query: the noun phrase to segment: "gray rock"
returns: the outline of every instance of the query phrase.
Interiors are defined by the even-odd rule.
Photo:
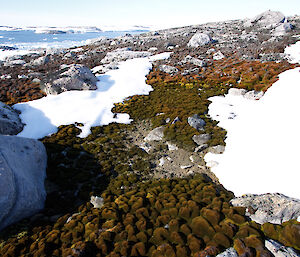
[[[204,33],[197,33],[189,40],[191,41],[189,41],[187,46],[190,47],[197,47],[207,45],[211,43],[212,43],[212,39],[211,38],[208,34]]]
[[[203,130],[203,128],[206,124],[204,120],[200,118],[196,113],[195,115],[194,115],[190,117],[188,117],[188,124],[199,131],[199,130]]]
[[[151,54],[150,52],[142,51],[132,51],[128,48],[123,48],[119,49],[114,50],[116,51],[108,52],[106,55],[101,61],[101,63],[106,64],[112,63],[112,62],[116,63],[121,61],[125,61],[129,59],[149,57]]]
[[[229,95],[240,96],[242,96],[246,94],[248,92],[244,89],[232,88],[230,88],[228,92]]]
[[[104,204],[104,199],[101,197],[95,196],[91,196],[90,202],[93,206],[95,208],[100,208],[98,209],[102,208],[102,207]]]
[[[207,65],[208,64],[204,61],[193,57],[189,55],[187,55],[182,61],[182,63],[190,63],[194,65],[202,67],[206,67]]]
[[[24,65],[27,63],[23,60],[10,60],[12,61],[8,61],[4,62],[4,66],[13,66],[20,65]]]
[[[280,23],[284,22],[285,18],[285,16],[280,12],[278,12],[269,10],[262,13],[251,19],[247,20],[244,24],[245,27],[248,27],[256,25],[260,27],[261,28],[267,29],[271,29],[275,27]]]
[[[16,110],[9,106],[4,104],[5,103],[0,102],[0,134],[9,135],[15,135],[22,131],[24,125],[21,121],[19,117],[19,115]]]
[[[46,55],[56,55],[65,54],[66,52],[66,50],[65,49],[53,48],[47,48],[46,53]]]
[[[49,56],[47,55],[45,56],[43,56],[36,59],[30,62],[30,64],[34,66],[38,66],[47,64],[50,60]]]
[[[209,148],[209,152],[213,153],[214,154],[222,154],[225,150],[225,146],[221,145],[216,145],[218,146],[214,146]]]
[[[164,133],[164,128],[165,130],[164,126],[159,126],[161,127],[158,127],[149,132],[149,134],[143,139],[146,141],[159,141],[163,139]]]
[[[213,54],[213,59],[216,60],[220,60],[224,58],[225,58],[224,54],[220,51],[217,52]]]
[[[208,146],[207,144],[202,144],[204,145],[197,146],[194,150],[194,152],[201,152],[209,147]]]
[[[238,255],[236,251],[233,247],[226,249],[225,251],[217,255],[216,257],[238,257]]]
[[[289,247],[285,247],[285,246],[279,243],[278,242],[271,239],[267,239],[266,241],[265,239],[265,247],[276,257],[299,257],[300,255],[299,255],[295,252],[293,248]]]
[[[300,200],[288,197],[282,194],[276,193],[271,194],[253,195],[249,194],[239,197],[235,198],[231,201],[232,205],[237,206],[242,206],[247,208],[247,215],[253,220],[258,223],[262,224],[268,222],[276,224],[280,224],[291,219],[297,219],[300,215]]]
[[[55,95],[66,91],[75,90],[95,90],[97,89],[96,82],[97,84],[97,79],[90,69],[82,65],[76,64],[72,64],[68,69],[68,70],[60,74],[60,78],[59,78],[55,80],[51,83],[48,83],[41,89],[47,93],[45,94],[51,94]]]
[[[273,35],[278,36],[283,36],[288,32],[292,31],[293,27],[294,26],[290,23],[286,22],[284,22],[274,29]]]
[[[37,140],[18,137],[16,136],[4,136],[0,135],[0,168],[1,172],[0,189],[0,229],[1,229],[22,219],[30,216],[41,210],[44,206],[44,202],[46,197],[46,192],[44,186],[44,182],[46,175],[47,156],[45,148],[43,144]]]
[[[194,135],[192,138],[193,141],[199,146],[200,146],[208,142],[211,138],[212,137],[208,134],[202,134],[198,135]]]
[[[68,59],[69,58],[77,58],[77,56],[75,52],[72,51],[67,53],[64,55],[64,58]]]
[[[262,91],[257,91],[253,90],[248,92],[243,96],[247,99],[252,100],[259,100],[262,96],[263,98],[264,92]]]
[[[160,65],[159,68],[160,71],[173,75],[177,73],[178,73],[179,70],[175,67],[167,65]]]

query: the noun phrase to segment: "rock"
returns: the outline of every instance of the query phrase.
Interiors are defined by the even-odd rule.
[[[178,69],[175,67],[167,65],[160,65],[159,68],[160,71],[171,74],[172,75],[176,74],[177,72],[178,74]]]
[[[209,148],[209,152],[213,153],[214,154],[222,154],[225,150],[225,146],[221,145],[216,145],[218,146],[214,146]]]
[[[179,167],[182,169],[188,169],[194,166],[192,165],[183,165]]]
[[[199,146],[200,146],[208,142],[211,138],[210,134],[201,134],[199,135],[194,135],[192,138],[193,141]]]
[[[46,94],[51,94],[55,95],[66,91],[75,90],[95,90],[97,89],[96,82],[97,84],[97,79],[90,69],[82,65],[76,64],[72,64],[68,69],[68,70],[60,74],[60,78],[59,78],[55,80],[51,83],[47,83],[42,90],[44,90]]]
[[[143,58],[148,57],[152,54],[150,52],[142,51],[132,51],[128,48],[122,48],[118,49],[114,50],[116,51],[108,52],[106,55],[101,61],[101,63],[105,64],[109,64],[113,62],[116,63],[121,61],[125,61],[129,59],[138,58]]]
[[[275,27],[280,23],[284,22],[285,18],[285,16],[280,12],[278,12],[269,10],[267,11],[262,13],[251,19],[247,20],[244,24],[245,27],[248,27],[256,25],[257,26],[264,29],[271,29]]]
[[[225,251],[217,255],[216,257],[238,257],[238,255],[236,251],[233,247],[226,249]]]
[[[46,53],[46,55],[56,55],[65,54],[66,52],[66,50],[65,49],[53,48],[47,48]]]
[[[265,242],[265,247],[276,257],[299,257],[299,255],[295,252],[293,248],[289,247],[285,247],[285,246],[279,243],[278,242],[271,239],[266,239]]]
[[[243,89],[234,88],[230,88],[228,92],[229,95],[238,96],[242,96],[246,94],[247,92],[247,90]]]
[[[102,208],[103,204],[104,206],[104,199],[101,197],[95,196],[91,196],[90,203],[93,204],[94,209],[95,208],[100,208],[98,209]]]
[[[187,47],[197,47],[206,45],[212,43],[212,39],[211,38],[208,34],[204,33],[196,33],[196,34],[192,36],[192,37],[188,43]]]
[[[9,135],[15,135],[22,131],[24,125],[21,121],[19,117],[19,115],[16,110],[9,106],[4,104],[5,103],[0,102],[0,134]]]
[[[200,118],[196,113],[195,115],[194,115],[190,117],[188,117],[188,124],[199,131],[199,130],[203,130],[203,128],[206,124],[204,120]]]
[[[190,63],[194,65],[202,67],[206,67],[207,65],[208,64],[204,61],[193,57],[189,55],[187,55],[182,61],[182,63]]]
[[[201,152],[209,147],[208,146],[207,144],[202,144],[204,145],[197,146],[194,150],[194,152]]]
[[[257,91],[253,90],[248,92],[243,96],[247,99],[252,100],[259,100],[262,96],[263,98],[264,92],[262,91]]]
[[[220,60],[224,58],[225,58],[224,54],[220,51],[217,52],[213,54],[213,59],[216,60]]]
[[[161,141],[163,139],[164,133],[164,128],[165,130],[164,126],[159,126],[161,127],[158,127],[149,132],[149,134],[143,139],[146,141]]]
[[[72,51],[67,53],[64,55],[64,58],[68,59],[69,58],[77,58],[77,56],[75,52]]]
[[[177,151],[178,149],[178,147],[176,145],[169,142],[166,142],[168,147],[168,150],[171,151]]]
[[[24,65],[27,63],[23,60],[10,60],[12,61],[8,61],[4,62],[4,66],[13,66],[20,65]]]
[[[45,56],[43,56],[36,59],[30,62],[31,65],[35,66],[39,66],[47,64],[50,60],[49,56],[47,55]]]
[[[159,159],[159,166],[161,167],[165,164],[165,160],[163,156],[162,158]]]
[[[177,116],[172,122],[171,124],[175,124],[176,122],[180,122],[181,121],[179,117]]]
[[[291,219],[297,219],[300,215],[300,200],[288,197],[282,194],[276,193],[271,194],[253,195],[249,194],[235,198],[231,200],[232,205],[237,206],[242,206],[247,208],[247,215],[253,220],[258,223],[262,224],[268,222],[276,224],[280,224]]]
[[[154,52],[158,51],[158,48],[156,47],[152,47],[147,50],[150,52]]]
[[[145,151],[145,152],[150,153],[150,152],[152,148],[150,144],[146,142],[143,142],[139,147]]]
[[[46,192],[44,186],[44,181],[46,176],[47,156],[45,148],[43,144],[37,140],[24,138],[13,136],[4,136],[0,135],[0,168],[1,172],[0,189],[0,229],[1,229],[22,219],[30,216],[41,210],[44,206],[44,202],[46,198]]]
[[[278,36],[283,36],[288,32],[289,32],[293,29],[293,25],[291,23],[285,22],[284,22],[274,29],[273,34],[273,35]]]

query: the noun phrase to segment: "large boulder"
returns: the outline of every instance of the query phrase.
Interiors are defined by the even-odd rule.
[[[164,132],[165,128],[164,126],[159,126],[161,127],[158,127],[149,132],[149,133],[144,139],[144,140],[149,142],[150,141],[160,141],[162,140],[164,136]]]
[[[268,222],[276,224],[280,224],[291,219],[297,219],[300,215],[300,200],[288,197],[282,194],[274,193],[270,194],[254,195],[248,194],[231,200],[232,206],[241,206],[247,208],[247,215],[253,220],[258,223],[262,224]]]
[[[21,121],[19,117],[19,115],[16,110],[15,110],[11,107],[1,102],[0,103],[0,134],[9,135],[15,135],[22,131],[24,125]]]
[[[192,36],[192,37],[188,43],[187,47],[197,47],[207,45],[213,42],[212,41],[211,37],[208,34],[204,33],[196,33],[196,34]]]
[[[193,57],[189,55],[187,55],[182,61],[183,64],[188,63],[190,63],[196,66],[202,67],[206,67],[207,65],[208,64],[204,61]]]
[[[37,140],[18,137],[16,136],[6,136],[0,135],[0,169],[1,173],[0,186],[0,229],[1,229],[22,219],[30,216],[41,210],[44,206],[46,195],[44,184],[46,174],[47,156],[45,148],[43,144]]]
[[[73,90],[96,90],[97,88],[96,84],[97,80],[96,76],[92,73],[90,69],[85,66],[77,64],[73,64],[68,67],[67,70],[60,74],[58,78],[49,83],[45,84],[41,89],[47,94],[56,95],[63,92]]]
[[[244,24],[245,27],[257,26],[264,29],[272,29],[278,26],[278,24],[282,23],[285,21],[285,17],[281,12],[268,10],[258,15],[251,19],[247,20]]]
[[[120,48],[110,52],[108,52],[105,57],[101,60],[101,63],[106,64],[112,63],[116,63],[127,60],[137,58],[143,58],[148,57],[152,55],[152,53],[145,51],[133,51],[129,48]]]

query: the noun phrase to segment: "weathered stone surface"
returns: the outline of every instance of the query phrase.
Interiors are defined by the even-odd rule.
[[[0,229],[1,229],[23,218],[28,217],[39,211],[43,208],[46,195],[44,184],[44,180],[46,176],[47,155],[44,145],[40,142],[36,140],[12,136],[6,136],[0,135],[0,168],[1,172],[0,189]]]
[[[279,243],[278,242],[271,239],[267,239],[265,242],[265,245],[268,250],[276,257],[298,257],[299,255],[295,252],[293,248],[289,247],[285,247],[285,246]]]
[[[0,102],[0,134],[9,135],[15,135],[22,131],[24,125],[21,121],[19,117],[19,115],[16,110],[9,106],[4,104],[5,103]]]
[[[158,127],[149,132],[149,134],[143,139],[146,141],[159,141],[163,139],[164,133],[164,128],[165,130],[164,126],[159,126],[161,127]]]
[[[190,47],[197,47],[206,45],[211,43],[212,41],[211,37],[208,34],[204,33],[197,33],[189,40],[191,41],[189,41],[187,46]]]
[[[262,96],[263,98],[264,92],[262,91],[257,91],[253,90],[251,91],[250,91],[246,93],[245,93],[244,97],[247,99],[252,100],[259,100]]]
[[[23,60],[9,60],[11,61],[6,61],[4,62],[4,66],[13,66],[20,65],[24,65],[27,63]]]
[[[242,96],[246,94],[248,92],[244,89],[232,88],[230,88],[228,92],[229,95],[240,96]]]
[[[288,32],[289,32],[293,29],[293,25],[291,23],[285,22],[284,22],[274,29],[273,35],[278,36],[283,36]]]
[[[216,60],[220,60],[224,58],[225,58],[224,54],[220,51],[217,52],[213,54],[213,59]]]
[[[172,75],[177,73],[178,71],[179,70],[175,67],[168,65],[160,65],[159,67],[160,71],[171,74]]]
[[[195,58],[189,55],[187,55],[182,61],[182,63],[190,63],[197,66],[202,67],[206,67],[207,65],[208,64],[204,61],[197,58]]]
[[[253,220],[258,223],[262,224],[268,222],[276,224],[280,224],[291,219],[297,219],[300,215],[300,200],[288,197],[282,194],[274,193],[270,194],[254,195],[248,194],[241,197],[237,197],[231,201],[232,205],[236,206],[240,206],[247,207],[247,215]]]
[[[188,121],[189,125],[198,130],[198,131],[203,129],[203,128],[206,124],[204,120],[200,118],[196,113],[195,115],[194,115],[190,117],[188,117]]]
[[[76,64],[72,64],[68,69],[68,70],[60,74],[59,78],[55,80],[51,83],[47,83],[44,88],[41,88],[48,94],[53,94],[55,95],[66,91],[75,90],[93,90],[97,89],[96,82],[97,84],[97,79],[90,69],[82,65]]]
[[[50,60],[49,56],[47,54],[46,56],[42,56],[30,62],[30,64],[34,66],[38,66],[47,64]]]
[[[216,145],[218,146],[214,146],[209,148],[209,152],[213,153],[214,154],[222,154],[225,150],[225,146],[221,145]]]
[[[193,141],[198,145],[199,145],[199,146],[204,144],[208,142],[211,138],[212,137],[208,134],[202,134],[198,135],[194,135],[192,138]]]
[[[280,12],[268,10],[258,15],[251,19],[247,20],[244,24],[245,27],[248,27],[256,25],[262,28],[269,29],[271,29],[275,27],[280,23],[281,23],[285,20],[285,16]]]
[[[217,255],[216,257],[238,257],[238,255],[234,248],[232,247],[225,250],[225,251]]]
[[[152,54],[150,52],[142,51],[131,51],[130,48],[122,48],[120,49],[116,49],[115,51],[109,52],[106,55],[101,61],[101,63],[106,64],[114,62],[115,63],[122,61],[127,61],[125,60],[136,58],[141,58],[148,57]]]

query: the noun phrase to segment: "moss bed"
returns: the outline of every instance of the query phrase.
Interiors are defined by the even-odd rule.
[[[58,132],[42,140],[46,147],[48,156],[47,180],[48,192],[45,209],[35,221],[27,219],[2,231],[0,237],[0,256],[185,256],[214,256],[232,245],[241,256],[273,256],[264,246],[264,241],[267,236],[300,251],[300,222],[292,221],[279,225],[268,224],[260,225],[251,221],[245,215],[245,209],[240,207],[232,207],[229,202],[234,197],[233,193],[213,183],[201,174],[184,178],[162,179],[158,180],[151,178],[151,155],[130,143],[129,135],[135,128],[135,123],[129,125],[113,124],[92,128],[92,132],[87,138],[79,138],[81,123],[59,127]],[[115,106],[114,112],[127,112],[137,122],[147,119],[151,120],[153,127],[166,125],[165,137],[188,149],[193,149],[194,143],[191,139],[194,134],[205,133],[211,134],[210,145],[224,144],[226,132],[207,116],[208,98],[215,95],[224,95],[232,86],[258,90],[256,86],[221,79],[221,83],[218,77],[204,78],[199,75],[194,77],[169,76],[154,68],[147,78],[147,83],[152,85],[154,89],[149,96],[134,96]],[[200,132],[188,125],[187,118],[198,113],[206,122],[205,130]],[[278,74],[289,67],[285,64],[273,64],[272,76],[265,80],[262,89],[266,89],[270,83],[275,81]],[[105,204],[100,208],[93,208],[89,200],[92,195],[102,196]],[[266,64],[253,63],[253,67],[266,67],[264,73],[268,72]],[[164,122],[169,117],[171,121],[178,117],[179,121],[174,124]],[[251,68],[251,64],[242,62],[238,64],[231,64],[235,69],[237,65],[247,65]],[[256,68],[250,71],[250,77],[256,72]]]

